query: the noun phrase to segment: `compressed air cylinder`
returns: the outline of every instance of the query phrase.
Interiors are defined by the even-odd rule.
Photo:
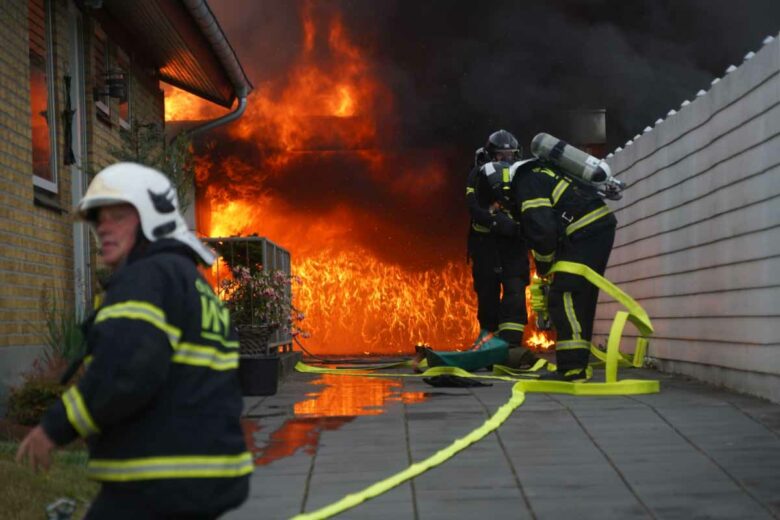
[[[576,148],[557,138],[545,133],[539,133],[533,138],[530,149],[532,154],[537,158],[548,161],[561,168],[570,174],[596,186],[603,184],[611,175],[611,171],[607,163]]]

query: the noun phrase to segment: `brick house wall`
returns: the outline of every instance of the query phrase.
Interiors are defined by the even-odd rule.
[[[56,150],[57,194],[43,192],[33,186],[30,74],[28,19],[28,0],[6,0],[0,4],[0,243],[0,403],[8,385],[13,384],[39,353],[45,341],[46,317],[40,301],[45,290],[53,291],[71,305],[74,300],[74,236],[71,167],[64,164],[64,130],[62,112],[66,108],[64,76],[69,73],[73,52],[71,38],[71,10],[75,8],[70,0],[51,0],[55,106],[57,121]],[[76,159],[86,173],[93,174],[112,162],[111,150],[120,145],[118,100],[110,98],[111,121],[99,120],[92,99],[92,38],[95,22],[89,13],[83,13],[81,28],[83,44],[83,84],[85,115],[83,156]],[[130,121],[164,124],[163,94],[158,82],[145,72],[153,69],[138,62],[133,50],[125,45],[122,50],[130,57]]]

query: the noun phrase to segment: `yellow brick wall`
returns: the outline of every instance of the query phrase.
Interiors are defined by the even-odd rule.
[[[44,343],[45,318],[41,308],[41,295],[45,287],[54,288],[71,301],[73,297],[73,266],[72,209],[70,167],[63,164],[63,131],[61,114],[64,107],[65,92],[63,79],[71,52],[68,34],[68,1],[53,0],[54,15],[55,81],[57,124],[58,192],[54,201],[66,211],[58,211],[35,204],[31,165],[32,159],[30,117],[27,0],[4,0],[0,5],[0,245],[0,347],[39,345]],[[113,161],[109,150],[120,145],[117,100],[112,100],[112,121],[110,125],[98,120],[91,97],[92,89],[90,49],[92,25],[86,14],[84,22],[86,111],[87,115],[86,171],[94,173]],[[133,78],[131,82],[131,117],[146,122],[163,122],[162,93],[155,82]],[[145,68],[133,65],[135,75]],[[133,60],[133,49],[124,49]]]
[[[0,124],[0,262],[0,346],[41,344],[42,340],[41,332],[44,324],[40,309],[41,291],[45,285],[67,288],[70,282],[68,273],[72,271],[70,232],[70,221],[61,213],[34,205],[31,166],[31,144],[27,15],[27,0],[6,0],[0,8]],[[70,204],[69,191],[61,188],[70,186],[67,172],[60,172],[59,204]],[[59,58],[58,48],[54,53]]]
[[[131,73],[129,89],[130,101],[130,120],[143,124],[164,122],[163,93],[156,80],[140,77],[150,67],[144,67],[138,63],[138,57],[133,49],[123,48],[124,52],[131,57]],[[88,99],[88,118],[89,160],[95,173],[115,160],[110,151],[121,147],[120,129],[118,113],[119,101],[111,97],[109,103],[110,113],[110,124],[99,118],[92,101]],[[92,63],[91,55],[95,21],[88,21],[85,25],[85,51],[88,57],[85,61],[86,77],[85,91],[90,98],[93,86],[91,67]]]

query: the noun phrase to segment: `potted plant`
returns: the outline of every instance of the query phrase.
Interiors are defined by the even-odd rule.
[[[276,391],[279,375],[277,354],[269,350],[268,344],[270,336],[277,330],[281,329],[286,333],[301,334],[298,323],[305,316],[292,304],[292,283],[301,283],[299,278],[281,270],[265,269],[259,265],[251,269],[247,266],[239,265],[231,269],[231,277],[221,281],[218,288],[220,295],[230,312],[232,321],[238,331],[240,356],[239,374],[245,395],[273,395]]]

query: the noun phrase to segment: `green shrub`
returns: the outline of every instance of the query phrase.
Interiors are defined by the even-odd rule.
[[[79,358],[83,355],[86,347],[80,325],[81,318],[72,306],[65,303],[66,297],[55,290],[44,287],[41,296],[41,306],[46,319],[46,328],[44,335],[46,346],[44,353],[44,361],[48,363],[58,362],[61,358],[69,362]]]
[[[28,426],[33,426],[38,424],[46,410],[60,397],[65,388],[56,381],[49,378],[39,377],[29,377],[18,387],[11,389],[8,397],[6,414],[7,418],[16,423]]]

